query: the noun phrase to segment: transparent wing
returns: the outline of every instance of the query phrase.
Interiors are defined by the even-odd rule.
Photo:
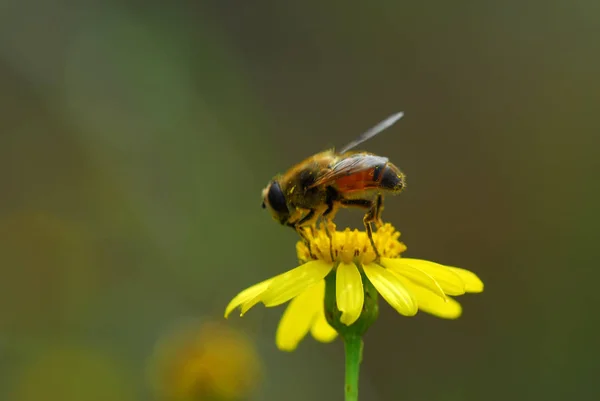
[[[403,117],[404,113],[403,112],[399,112],[392,115],[379,123],[342,148],[338,153],[342,154],[373,137],[380,133],[391,126]]]
[[[333,182],[342,177],[346,177],[354,174],[373,169],[378,166],[383,165],[388,162],[388,158],[379,156],[371,155],[357,154],[355,155],[341,160],[320,176],[316,180],[310,187],[313,187]]]

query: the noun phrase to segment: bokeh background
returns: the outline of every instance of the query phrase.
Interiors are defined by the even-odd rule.
[[[461,297],[465,314],[458,321],[443,321],[424,314],[404,319],[385,304],[380,319],[367,335],[361,381],[361,400],[600,400],[597,376],[600,332],[597,258],[600,74],[600,5],[592,0],[507,2],[387,1],[366,3],[326,2],[173,1],[169,2],[4,0],[0,10],[0,399],[13,401],[64,400],[161,400],[151,384],[163,380],[147,373],[158,343],[182,340],[167,335],[187,319],[224,325],[254,348],[262,374],[242,400],[342,400],[344,350],[339,340],[329,346],[306,339],[295,353],[279,352],[273,340],[282,309],[254,308],[246,317],[221,320],[225,304],[241,289],[295,266],[295,233],[277,225],[260,206],[260,191],[271,177],[309,155],[332,146],[341,146],[392,112],[405,110],[405,118],[389,131],[369,142],[364,148],[389,157],[408,175],[408,190],[388,201],[384,216],[401,230],[410,256],[464,267],[477,272],[487,285],[484,294]],[[359,226],[359,212],[339,213],[339,225]]]

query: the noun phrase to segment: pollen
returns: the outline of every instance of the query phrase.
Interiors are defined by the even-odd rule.
[[[327,225],[323,223],[317,228],[309,229],[307,235],[309,246],[303,241],[299,241],[296,246],[298,259],[302,262],[307,262],[313,260],[319,260],[329,263],[353,263],[368,264],[374,262],[377,257],[366,232],[347,228],[343,231],[337,231],[334,223]],[[379,228],[373,235],[373,241],[382,258],[396,258],[408,248],[403,243],[399,241],[400,233],[389,223]]]

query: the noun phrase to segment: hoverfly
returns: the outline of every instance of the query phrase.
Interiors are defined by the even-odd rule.
[[[405,175],[385,157],[379,156],[369,153],[350,150],[385,130],[403,117],[403,112],[399,112],[382,121],[345,146],[338,152],[332,149],[316,154],[295,165],[283,174],[276,175],[262,191],[262,208],[268,208],[275,220],[296,230],[311,249],[304,229],[315,227],[319,217],[330,223],[333,219],[340,207],[355,207],[367,210],[363,220],[368,237],[377,256],[379,256],[372,237],[372,223],[378,228],[383,224],[381,218],[384,194],[399,194],[405,187]]]

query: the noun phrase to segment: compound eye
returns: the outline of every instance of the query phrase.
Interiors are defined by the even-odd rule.
[[[270,207],[275,211],[279,213],[288,213],[287,203],[284,195],[277,181],[273,181],[270,186],[267,196]]]

